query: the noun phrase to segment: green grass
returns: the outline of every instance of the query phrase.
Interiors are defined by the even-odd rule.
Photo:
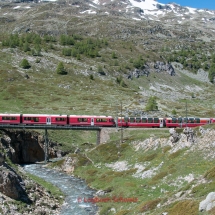
[[[128,203],[128,204],[108,202],[109,203],[99,203],[101,214],[105,214],[110,208],[114,207],[118,213],[134,214],[135,213],[146,212],[152,215],[160,214],[164,211],[167,211],[171,214],[184,213],[185,209],[190,212],[188,214],[198,214],[198,203],[205,198],[207,194],[213,190],[214,182],[204,184],[196,185],[197,180],[190,182],[180,179],[192,173],[196,179],[197,178],[202,175],[207,179],[213,178],[214,168],[211,168],[211,161],[205,160],[204,155],[197,151],[188,152],[187,149],[180,150],[171,154],[169,153],[170,147],[158,148],[156,150],[150,149],[145,151],[140,149],[141,150],[135,152],[131,142],[138,140],[143,140],[151,136],[151,130],[143,132],[139,131],[125,131],[126,140],[122,145],[120,152],[120,156],[117,155],[118,150],[117,146],[120,139],[120,135],[118,135],[118,140],[115,132],[111,136],[111,142],[97,146],[94,150],[87,152],[87,156],[93,161],[93,166],[91,163],[87,166],[77,166],[75,170],[74,174],[85,179],[88,185],[97,189],[107,190],[107,196],[111,198],[115,196],[130,197],[134,197],[138,198],[138,202]],[[163,162],[160,168],[156,170],[154,175],[150,178],[145,178],[141,179],[133,176],[137,170],[134,166],[135,163],[145,164],[145,171],[158,167]],[[192,200],[177,202],[173,204],[165,206],[165,208],[157,208],[158,203],[163,204],[169,199],[175,200],[174,194],[178,192],[182,192],[181,195],[184,195],[189,189]],[[114,171],[106,166],[105,163],[110,163],[118,161],[125,161],[125,159],[128,163],[130,169],[119,172]],[[156,139],[160,133],[159,128],[154,134],[154,139]],[[184,209],[180,209],[183,205]],[[162,189],[166,192],[161,192]]]
[[[85,149],[94,147],[96,145],[97,137],[97,132],[95,131],[84,131],[64,130],[59,130],[61,131],[53,130],[49,130],[48,133],[48,138],[54,142],[57,143],[59,149],[60,149],[68,153],[74,153],[77,148],[79,148],[82,153]],[[43,132],[44,134],[44,131],[40,131]]]
[[[180,88],[187,85],[197,85],[205,89],[204,94],[204,106],[201,99],[198,95],[195,99],[187,99],[188,103],[188,115],[211,116],[215,115],[212,110],[213,100],[213,88],[190,78],[182,74],[176,77],[171,77],[160,74],[156,74],[156,78],[142,76],[138,79],[128,80],[124,77],[127,88],[120,87],[116,82],[115,66],[111,66],[111,58],[112,48],[117,54],[117,58],[121,64],[117,68],[120,72],[127,75],[133,68],[129,62],[131,57],[131,46],[133,50],[131,58],[136,59],[141,55],[145,56],[129,41],[117,41],[113,43],[109,41],[108,46],[108,52],[104,46],[101,51],[102,59],[106,60],[101,64],[105,67],[105,71],[111,75],[102,80],[96,73],[96,66],[92,67],[92,65],[98,65],[99,58],[91,59],[84,57],[82,61],[77,64],[70,62],[64,64],[69,74],[64,76],[57,75],[55,71],[59,61],[54,58],[41,56],[39,64],[37,61],[38,57],[29,55],[18,49],[10,49],[6,52],[0,51],[1,64],[0,93],[1,104],[0,105],[1,112],[39,113],[68,114],[86,114],[109,115],[115,115],[120,113],[120,102],[122,101],[124,115],[127,108],[132,110],[136,109],[143,110],[149,96],[143,96],[139,87],[143,87],[145,91],[150,91],[150,85],[156,85],[157,80],[162,80],[162,90],[167,91],[165,84],[170,86],[169,91],[172,92],[171,87],[176,87]],[[177,110],[177,115],[185,115],[185,104],[184,100],[180,98],[170,101],[158,94],[158,103],[166,106],[158,109],[163,109],[161,114],[158,111],[157,115],[170,114],[169,106]],[[24,57],[31,57],[32,68],[24,70],[19,67],[19,61],[22,59],[17,59],[17,51]],[[83,63],[89,66],[88,70],[93,72],[95,81],[88,77],[76,71],[87,70],[82,65]],[[61,52],[62,46],[57,46],[57,43],[53,45],[59,49],[50,49],[47,51],[57,56],[62,57]],[[142,100],[146,100],[144,106],[139,102]],[[130,69],[124,69],[125,63]],[[65,57],[69,62],[72,57]],[[24,79],[26,73],[30,78]],[[184,94],[188,96],[188,92],[181,92]],[[45,46],[50,44],[42,44]]]

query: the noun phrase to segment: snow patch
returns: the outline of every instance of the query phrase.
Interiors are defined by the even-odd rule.
[[[186,7],[189,11],[190,13],[195,14],[197,9],[196,8]]]
[[[153,0],[149,0],[141,1],[138,2],[134,0],[130,0],[130,2],[134,7],[138,7],[144,10],[154,10],[158,8],[156,6],[158,2]],[[163,5],[165,4],[160,4]]]
[[[91,14],[96,14],[96,11],[88,10],[80,12],[82,14],[86,13]]]
[[[92,2],[95,4],[99,4],[99,0],[93,0]]]
[[[19,6],[17,6],[12,9],[17,9],[21,7]]]

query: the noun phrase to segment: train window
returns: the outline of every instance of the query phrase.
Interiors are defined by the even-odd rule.
[[[159,118],[154,118],[154,123],[159,123]]]
[[[39,122],[39,118],[37,117],[24,117],[24,120],[29,121]]]
[[[148,123],[153,123],[153,118],[148,118]]]
[[[142,118],[142,123],[147,123],[147,118]]]
[[[60,117],[56,118],[55,117],[56,121],[65,121],[67,119],[63,118],[58,118]]]
[[[141,122],[141,118],[136,118],[136,122],[138,123]]]
[[[200,123],[200,118],[195,118],[196,123]]]
[[[103,118],[98,118],[97,117],[96,122],[107,122],[107,119]]]
[[[176,123],[177,122],[177,118],[172,118],[172,123]]]
[[[184,123],[188,123],[188,118],[184,118],[183,121]]]
[[[109,122],[114,122],[114,119],[109,119]]]
[[[135,122],[135,118],[134,117],[130,117],[130,122]]]
[[[87,122],[87,118],[78,118],[78,122]]]
[[[189,118],[189,122],[192,123],[194,123],[194,118]]]
[[[2,117],[2,120],[17,120],[17,117]]]
[[[128,122],[129,120],[128,116],[127,118],[126,116],[124,119],[125,122]]]
[[[31,120],[35,122],[38,122],[39,120],[40,119],[36,117],[32,117]]]
[[[182,123],[182,118],[178,118],[178,123]]]

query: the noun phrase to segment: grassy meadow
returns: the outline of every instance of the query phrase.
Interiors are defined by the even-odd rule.
[[[98,190],[102,190],[106,192],[105,196],[98,197],[97,202],[101,214],[127,214],[129,215],[146,213],[144,214],[157,215],[166,212],[172,215],[178,214],[209,215],[213,215],[213,210],[202,213],[198,212],[199,203],[206,198],[207,194],[213,191],[213,187],[215,182],[214,171],[214,158],[206,159],[203,151],[191,151],[186,147],[170,154],[171,146],[158,147],[152,146],[152,148],[135,150],[134,146],[138,142],[143,142],[152,139],[154,143],[161,140],[167,141],[170,136],[168,130],[154,129],[136,129],[132,130],[126,129],[123,132],[123,143],[120,143],[121,131],[110,132],[107,143],[96,146],[95,142],[91,144],[79,144],[80,154],[72,154],[67,155],[73,158],[78,159],[73,174],[84,179],[88,185]],[[121,162],[126,164],[125,168],[120,170],[111,168],[110,166]],[[58,165],[62,165],[63,161],[52,163],[52,166]]]

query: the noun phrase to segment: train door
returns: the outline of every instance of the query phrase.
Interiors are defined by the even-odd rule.
[[[91,126],[94,126],[94,118],[91,118]]]
[[[51,125],[51,117],[47,117],[46,119],[46,123],[47,125]]]
[[[164,127],[164,120],[162,119],[160,119],[160,126],[161,128]]]

